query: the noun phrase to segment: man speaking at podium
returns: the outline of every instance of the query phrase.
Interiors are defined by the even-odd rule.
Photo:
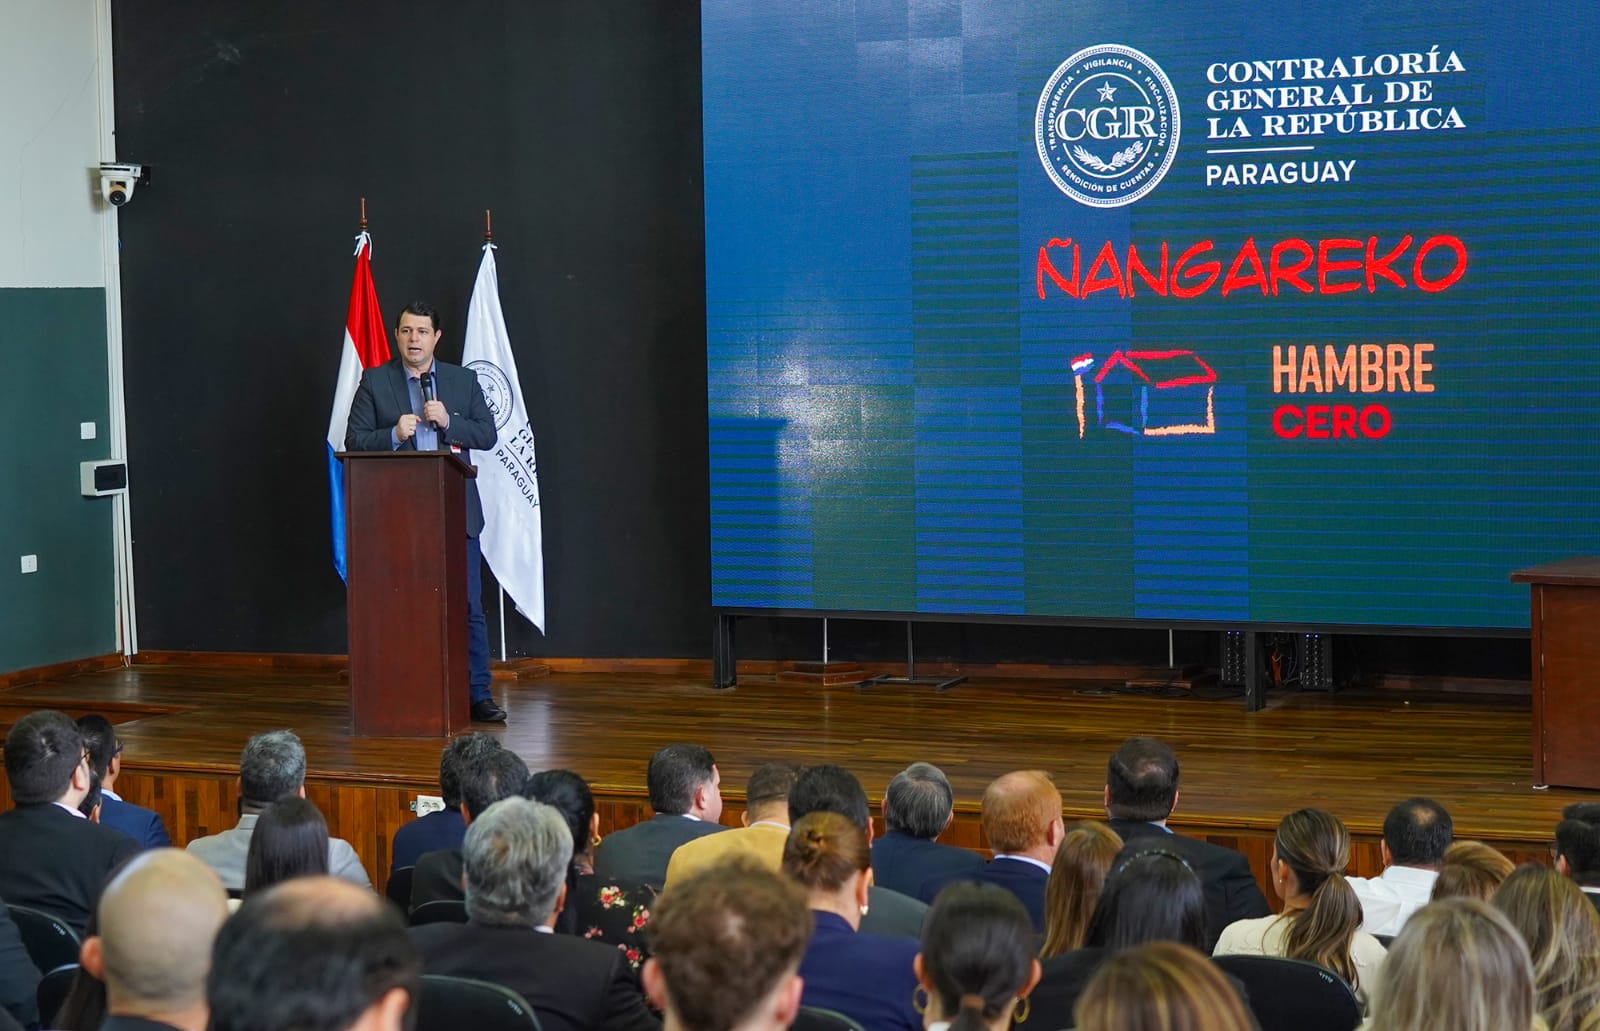
[[[474,373],[433,358],[440,335],[436,308],[415,300],[402,309],[395,332],[398,357],[363,373],[349,416],[345,445],[347,451],[418,450],[451,450],[470,463],[470,450],[492,449],[497,439],[496,427]],[[472,720],[480,722],[505,722],[506,712],[491,698],[487,631],[481,598],[481,553],[478,539],[485,521],[475,480],[466,482],[468,634],[469,679]]]

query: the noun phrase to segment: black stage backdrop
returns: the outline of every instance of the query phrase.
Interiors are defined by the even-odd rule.
[[[680,0],[477,0],[447,4],[431,0],[119,0],[113,6],[118,158],[151,164],[152,181],[121,214],[124,339],[140,645],[143,649],[343,652],[344,590],[331,565],[324,444],[348,298],[359,197],[368,197],[376,281],[388,321],[409,298],[433,299],[444,315],[443,359],[458,361],[486,207],[493,210],[502,299],[539,448],[550,636],[508,614],[508,642],[513,655],[708,656],[710,630],[699,6]],[[1164,633],[934,624],[918,630],[919,656],[968,660],[1165,661]],[[1397,671],[1527,675],[1523,642],[1368,641],[1353,661]],[[748,620],[741,628],[741,655],[816,656],[815,621]],[[903,652],[903,632],[894,624],[836,623],[832,641],[840,656],[893,658]],[[1215,660],[1215,634],[1179,634],[1179,661]]]

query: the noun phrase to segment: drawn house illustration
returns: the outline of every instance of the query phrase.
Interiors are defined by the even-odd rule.
[[[1217,378],[1214,370],[1191,350],[1145,351],[1118,351],[1113,352],[1097,370],[1094,356],[1083,354],[1070,362],[1075,378],[1076,410],[1080,440],[1085,436],[1088,423],[1086,404],[1090,386],[1093,392],[1094,424],[1106,430],[1138,436],[1175,436],[1215,434],[1213,394]]]

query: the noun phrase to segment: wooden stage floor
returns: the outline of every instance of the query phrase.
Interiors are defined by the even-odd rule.
[[[918,686],[816,686],[745,675],[733,692],[712,692],[705,678],[636,674],[558,674],[537,680],[497,681],[494,690],[511,715],[507,727],[490,727],[533,768],[572,767],[592,782],[607,826],[623,826],[645,815],[644,763],[655,748],[677,739],[702,743],[717,755],[729,804],[725,822],[737,823],[745,778],[756,765],[772,759],[840,763],[859,775],[876,805],[892,774],[914,760],[934,761],[948,773],[958,798],[957,843],[980,844],[975,817],[984,784],[1005,770],[1047,769],[1061,788],[1068,817],[1100,815],[1105,761],[1118,742],[1135,733],[1160,737],[1177,749],[1182,765],[1182,793],[1174,825],[1243,848],[1263,870],[1271,833],[1282,814],[1310,804],[1336,812],[1358,838],[1353,872],[1373,872],[1382,817],[1391,802],[1416,793],[1436,798],[1452,811],[1458,835],[1494,842],[1520,860],[1541,857],[1564,805],[1594,793],[1532,788],[1530,700],[1523,696],[1273,693],[1264,711],[1247,715],[1240,699],[1163,698],[1096,691],[1109,685],[1077,680],[973,680],[943,695]],[[0,724],[40,706],[107,713],[125,742],[126,797],[161,810],[179,841],[231,825],[237,754],[248,734],[281,727],[295,728],[307,745],[312,798],[329,814],[331,828],[358,846],[376,879],[386,875],[388,838],[417,792],[436,793],[437,743],[350,737],[346,686],[335,670],[141,665],[23,686],[0,693]]]

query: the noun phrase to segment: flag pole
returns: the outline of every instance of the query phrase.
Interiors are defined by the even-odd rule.
[[[505,623],[505,607],[506,593],[504,587],[497,583],[500,654],[500,660],[504,662],[508,661],[508,654]],[[486,245],[492,245],[493,239],[491,209],[485,209],[485,223],[484,240]]]
[[[359,230],[364,233],[368,230],[368,222],[366,206],[366,199],[364,196],[360,198],[360,211]]]

